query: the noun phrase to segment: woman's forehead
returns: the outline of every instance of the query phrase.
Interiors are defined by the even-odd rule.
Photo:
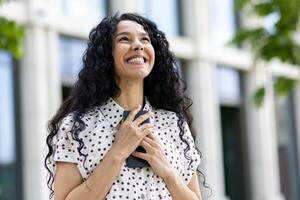
[[[122,32],[130,32],[134,31],[142,34],[143,33],[147,33],[144,29],[144,27],[140,24],[137,23],[137,22],[129,20],[123,20],[119,22],[117,26],[116,34],[118,34]]]

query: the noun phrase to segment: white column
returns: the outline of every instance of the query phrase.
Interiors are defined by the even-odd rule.
[[[41,9],[43,1],[39,0],[27,0],[26,3],[27,25],[25,43],[25,54],[21,64],[20,83],[21,81],[21,115],[22,145],[22,161],[24,196],[24,200],[35,200],[48,199],[49,194],[46,184],[46,171],[44,167],[45,145],[47,130],[47,122],[49,119],[49,113],[51,109],[51,104],[55,104],[54,96],[52,91],[58,88],[54,87],[49,90],[49,80],[54,76],[50,68],[51,58],[54,51],[53,46],[49,46],[49,35],[47,32],[47,28],[42,25],[38,20],[41,14],[46,15],[45,10]],[[54,77],[53,81],[57,80]]]
[[[186,69],[187,73],[188,92],[193,101],[192,111],[194,118],[193,124],[198,135],[196,141],[197,145],[202,153],[202,162],[201,169],[205,175],[207,183],[212,188],[212,197],[208,199],[218,200],[222,200],[226,199],[224,177],[222,142],[219,105],[216,86],[215,73],[215,65],[204,60],[200,49],[203,49],[204,42],[209,36],[208,11],[208,1],[189,0],[183,3],[183,22],[185,34],[193,39],[196,58],[190,64]],[[205,200],[209,191],[202,187],[203,195]],[[193,19],[197,19],[197,23],[193,23]]]
[[[193,124],[198,134],[196,142],[198,147],[202,152],[202,169],[205,175],[207,183],[212,188],[212,195],[211,199],[218,200],[226,199],[225,191],[224,178],[223,156],[222,147],[222,143],[220,127],[219,104],[217,95],[215,75],[215,69],[214,65],[204,62],[194,62],[188,68],[188,78],[189,94],[193,101],[192,112],[193,112],[194,120]],[[209,190],[202,188],[204,198],[208,194]]]
[[[47,47],[48,45],[47,52],[47,74],[48,74],[47,78],[48,104],[48,119],[50,120],[57,111],[59,107],[62,102],[62,91],[61,93],[62,87],[61,89],[62,85],[61,77],[59,69],[58,57],[59,53],[59,37],[58,33],[53,31],[54,30],[47,30]]]
[[[278,158],[276,134],[275,113],[272,82],[272,76],[268,74],[264,66],[258,66],[251,72],[247,73],[245,78],[246,114],[247,124],[246,122],[249,159],[249,169],[251,176],[250,187],[253,200],[280,200],[284,199],[280,192],[280,183]],[[261,86],[266,86],[266,94],[263,105],[259,108],[255,106],[252,98],[255,90]]]
[[[35,200],[46,199],[47,197],[41,194],[46,194],[45,173],[43,163],[43,152],[45,145],[47,114],[48,97],[47,84],[46,53],[47,45],[46,47],[45,34],[41,28],[33,27],[27,27],[27,35],[26,39],[24,61],[21,67],[21,105],[22,146],[23,150],[23,171],[24,179],[23,177],[24,197],[25,200]]]

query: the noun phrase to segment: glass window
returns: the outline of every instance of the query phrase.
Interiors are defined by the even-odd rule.
[[[62,79],[63,85],[65,85],[72,86],[75,82],[77,78],[78,73],[80,70],[82,66],[82,57],[88,43],[84,40],[64,36],[60,36],[59,39],[59,49],[58,53],[59,59],[59,67]]]
[[[98,20],[98,21],[103,18],[106,14],[107,8],[106,0],[59,0],[59,3],[63,13],[64,13],[68,16],[73,17],[78,17],[90,20]]]
[[[152,20],[157,24],[159,29],[163,31],[167,36],[171,37],[175,36],[180,35],[182,34],[181,27],[181,14],[180,9],[179,0],[154,0],[148,1],[150,0],[144,0],[145,9],[145,13],[147,17],[148,17]]]
[[[237,24],[237,19],[236,14],[234,11],[234,7],[233,0],[211,0],[209,1],[210,7],[209,18],[210,22],[211,28],[210,28],[213,39],[218,44],[224,45],[225,44],[229,41],[231,40],[235,33]]]
[[[218,66],[220,67],[217,67],[217,79],[218,90],[220,101],[221,103],[226,104],[232,105],[233,104],[239,104],[240,102],[241,95],[240,80],[240,74],[238,70],[231,68],[222,66]]]
[[[17,181],[16,158],[15,121],[14,98],[14,85],[13,68],[12,59],[10,54],[0,50],[0,109],[0,200],[13,200],[17,199]]]
[[[241,89],[242,81],[241,73],[237,70],[229,67],[218,65],[216,73],[217,87],[219,95],[220,107],[221,125],[222,137],[223,157],[224,161],[225,185],[226,196],[227,196],[232,200],[238,200],[242,199],[247,200],[247,179],[249,181],[247,165],[247,151],[246,146],[247,140],[245,132],[245,116],[242,101],[242,93]]]
[[[13,78],[12,65],[10,56],[6,53],[0,52],[0,81],[1,85],[0,98],[0,124],[1,122],[0,131],[0,164],[6,164],[13,163],[15,159],[14,133],[14,120],[13,113],[14,115],[13,96]]]
[[[300,180],[297,151],[297,138],[296,134],[295,125],[293,101],[293,95],[282,97],[281,95],[280,97],[276,96],[275,99],[275,105],[277,136],[278,147],[279,161],[280,174],[281,184],[281,191],[284,195],[286,199],[292,200],[296,200],[300,199]]]
[[[225,181],[225,186],[226,196],[228,196],[230,200],[247,200],[248,194],[246,181],[250,179],[247,172],[247,156],[245,146],[246,141],[244,128],[243,123],[245,121],[243,111],[241,107],[221,106],[220,109],[221,119],[222,141],[224,165]]]

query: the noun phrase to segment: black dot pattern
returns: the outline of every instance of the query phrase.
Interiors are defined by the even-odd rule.
[[[55,141],[53,161],[53,171],[55,174],[55,161],[60,161],[76,163],[83,179],[86,180],[93,172],[113,144],[115,136],[122,118],[124,109],[111,98],[108,102],[91,110],[82,118],[86,127],[79,135],[80,139],[84,142],[84,146],[81,152],[87,155],[86,161],[84,165],[84,156],[80,156],[78,149],[78,142],[73,140],[70,131],[73,124],[72,113],[63,119]],[[165,154],[169,160],[171,165],[178,173],[184,182],[188,184],[200,163],[200,157],[195,147],[194,141],[186,121],[184,124],[184,137],[189,142],[191,149],[187,152],[187,156],[193,160],[191,166],[189,161],[184,155],[184,151],[186,144],[182,142],[179,136],[179,129],[177,125],[177,115],[173,112],[153,108],[147,100],[143,109],[154,113],[154,115],[149,121],[154,124],[154,133],[160,138]],[[162,199],[167,200],[172,198],[163,179],[154,173],[151,167],[135,168],[128,168],[124,163],[118,176],[111,188],[106,197],[107,200],[118,199],[146,199],[153,200]]]

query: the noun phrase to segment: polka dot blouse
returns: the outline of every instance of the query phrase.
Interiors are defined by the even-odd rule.
[[[57,136],[54,147],[53,166],[53,171],[55,174],[55,161],[60,161],[76,163],[82,177],[84,181],[91,175],[97,166],[111,147],[114,141],[115,136],[122,118],[124,109],[111,98],[106,103],[91,110],[82,118],[86,127],[78,136],[84,143],[81,153],[88,155],[84,164],[84,156],[79,154],[78,149],[79,143],[73,140],[70,130],[73,124],[72,114],[70,114],[62,120]],[[184,124],[184,138],[188,141],[191,148],[187,153],[187,157],[191,157],[192,164],[185,158],[184,153],[186,145],[179,137],[179,129],[177,125],[177,115],[173,112],[153,108],[146,99],[143,110],[150,111],[155,114],[149,121],[154,124],[154,133],[160,138],[164,151],[172,166],[178,173],[184,182],[188,184],[200,163],[200,157],[195,147],[191,133],[186,122]],[[125,161],[119,174],[113,183],[111,188],[106,197],[107,200],[120,199],[124,199],[137,200],[141,199],[156,200],[160,199],[167,200],[171,200],[172,198],[163,179],[154,173],[151,167],[142,167],[128,168]]]

